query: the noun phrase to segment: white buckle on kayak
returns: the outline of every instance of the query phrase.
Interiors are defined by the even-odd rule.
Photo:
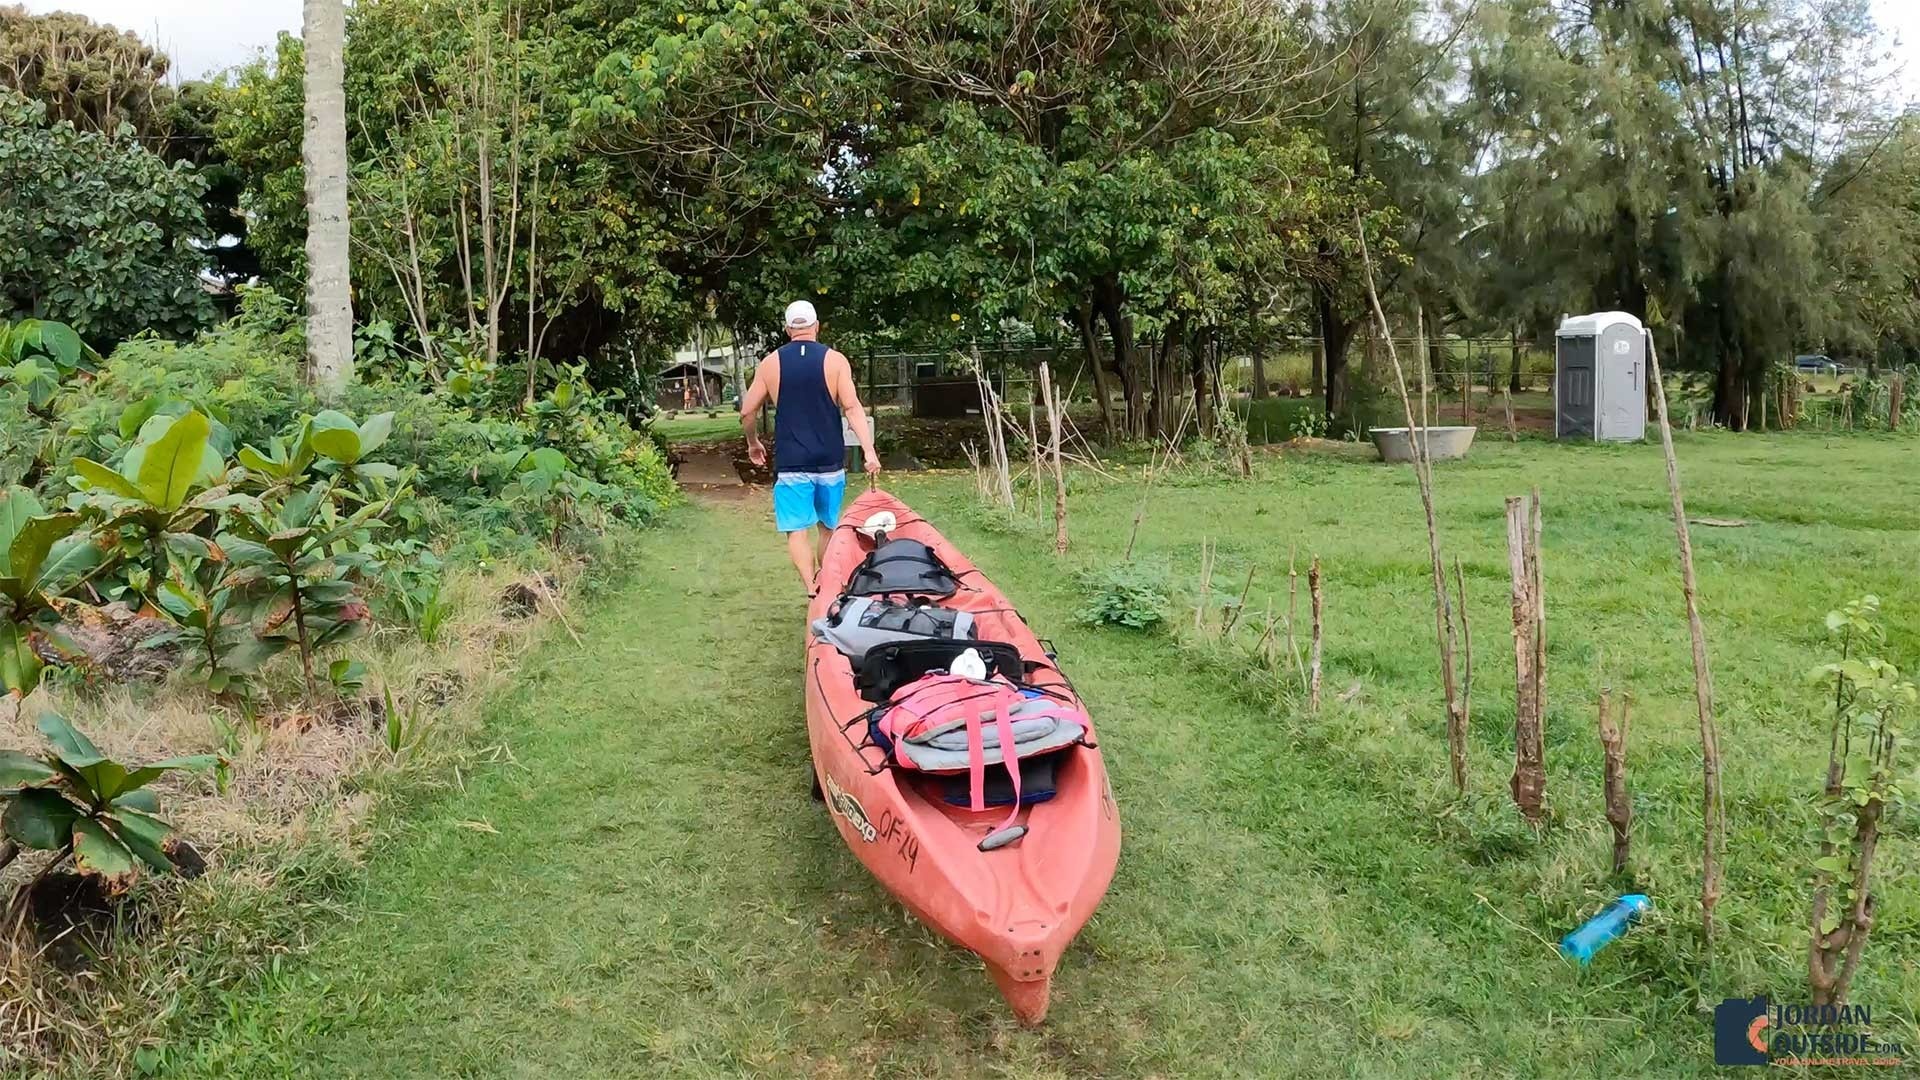
[[[882,542],[887,534],[897,527],[897,517],[890,511],[880,511],[867,518],[861,525],[856,527],[856,531],[877,543]]]

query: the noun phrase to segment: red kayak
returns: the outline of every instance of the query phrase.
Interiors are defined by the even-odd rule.
[[[1114,873],[1120,845],[1118,814],[1092,724],[1054,659],[996,586],[931,526],[890,494],[871,490],[849,505],[824,554],[819,593],[810,606],[805,678],[809,731],[816,782],[835,825],[855,856],[919,919],[981,958],[1020,1022],[1031,1025],[1045,1019],[1056,962],[1101,901]],[[893,517],[878,534],[858,528],[884,513]]]

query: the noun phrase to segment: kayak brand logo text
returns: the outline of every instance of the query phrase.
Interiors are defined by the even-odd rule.
[[[829,805],[833,810],[841,815],[866,843],[874,843],[878,836],[878,832],[858,800],[839,786],[830,773],[822,772]]]
[[[1812,1066],[1896,1066],[1902,1063],[1902,1045],[1874,1036],[1872,1007],[1864,1005],[1817,1005],[1797,1003],[1772,1004],[1764,994],[1751,998],[1728,998],[1715,1007],[1715,1064],[1730,1066],[1759,1065]]]

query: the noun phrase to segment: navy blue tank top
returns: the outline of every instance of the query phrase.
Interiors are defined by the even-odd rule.
[[[779,383],[775,421],[775,465],[777,472],[832,472],[844,468],[844,446],[840,410],[828,391],[824,371],[827,347],[817,342],[792,341],[778,349]]]

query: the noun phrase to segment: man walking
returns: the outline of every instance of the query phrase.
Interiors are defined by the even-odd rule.
[[[867,418],[859,398],[848,358],[818,342],[819,320],[812,303],[800,299],[786,306],[784,322],[789,342],[760,361],[742,406],[742,423],[752,463],[766,465],[766,448],[756,433],[759,412],[771,401],[776,409],[774,455],[776,474],[773,499],[777,530],[786,534],[789,553],[810,598],[816,593],[820,554],[838,521],[846,483],[841,419],[843,415],[859,440],[866,472],[877,475],[880,468]],[[817,526],[818,545],[812,533]]]

